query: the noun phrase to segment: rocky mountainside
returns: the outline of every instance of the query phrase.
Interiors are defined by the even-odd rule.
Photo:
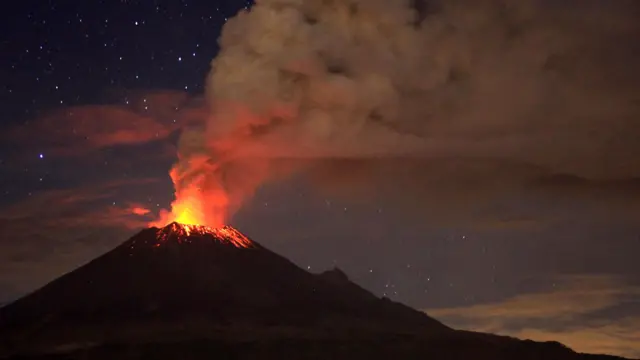
[[[144,230],[108,253],[57,279],[40,289],[0,309],[0,358],[75,359],[145,358],[149,359],[252,358],[339,358],[358,359],[385,358],[478,359],[571,359],[588,358],[557,343],[537,343],[490,335],[453,330],[423,313],[387,299],[377,297],[350,281],[344,273],[337,269],[316,275],[303,270],[285,258],[274,253],[230,227],[217,229],[173,223],[163,228],[151,228]]]

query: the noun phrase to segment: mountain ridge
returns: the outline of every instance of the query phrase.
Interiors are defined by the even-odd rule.
[[[213,229],[173,223],[161,228],[144,229],[112,250],[16,301],[0,308],[0,357],[30,356],[36,360],[64,354],[70,358],[104,358],[133,347],[137,354],[159,358],[171,353],[181,354],[190,353],[185,347],[194,346],[212,351],[216,349],[240,356],[249,348],[281,359],[291,341],[303,357],[310,350],[326,355],[344,349],[346,358],[375,358],[391,348],[442,358],[467,358],[468,352],[494,357],[476,357],[502,359],[507,354],[533,353],[560,360],[581,358],[578,354],[560,344],[524,342],[507,337],[454,330],[423,313],[400,303],[378,297],[351,281],[345,273],[337,268],[318,274],[311,274],[232,228]],[[166,349],[155,357],[156,349]]]

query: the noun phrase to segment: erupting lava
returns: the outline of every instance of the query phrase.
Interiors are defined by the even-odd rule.
[[[215,228],[199,225],[191,225],[174,222],[157,230],[157,235],[158,243],[154,246],[158,247],[171,240],[174,240],[178,243],[191,243],[196,238],[209,238],[224,244],[232,245],[238,248],[251,248],[255,247],[253,242],[237,230],[230,226],[226,226]]]
[[[188,225],[200,226],[206,222],[202,209],[203,205],[199,196],[197,193],[197,189],[192,189],[188,188],[179,196],[176,199],[172,204],[172,209],[171,213],[168,213],[166,219],[161,219],[165,223],[175,222]]]
[[[170,212],[165,210],[161,211],[159,220],[156,221],[149,225],[159,227],[164,226],[172,222],[191,225],[204,225],[214,227],[220,227],[224,225],[226,220],[228,201],[227,195],[221,187],[205,186],[206,178],[204,172],[208,169],[202,170],[202,166],[198,166],[200,162],[192,161],[188,164],[190,168],[181,170],[175,165],[169,173],[175,188],[175,199],[172,203]],[[195,172],[200,174],[192,174]]]
[[[186,168],[180,168],[178,164],[172,168],[170,175],[176,189],[175,194],[176,199],[171,203],[171,211],[161,210],[160,218],[148,225],[159,228],[157,235],[158,243],[154,246],[160,246],[170,240],[174,240],[178,243],[191,243],[194,238],[209,238],[218,242],[232,245],[239,248],[254,248],[254,243],[233,227],[224,224],[227,213],[228,199],[227,195],[221,186],[204,186],[207,180],[204,173],[209,170],[206,158],[191,158]]]
[[[180,162],[171,169],[170,174],[175,190],[175,199],[171,205],[171,211],[162,210],[158,220],[151,223],[151,227],[162,227],[173,222],[188,225],[205,226],[216,228],[224,226],[228,209],[228,197],[222,186],[214,181],[215,177],[206,177],[208,173],[213,173],[212,166],[205,157],[192,157],[191,159]]]

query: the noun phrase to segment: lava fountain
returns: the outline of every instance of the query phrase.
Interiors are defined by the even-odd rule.
[[[211,164],[208,158],[202,157],[193,157],[185,161],[179,162],[171,169],[170,174],[175,190],[175,199],[172,203],[170,211],[162,210],[158,220],[148,225],[159,228],[157,232],[158,247],[172,239],[179,243],[191,243],[196,238],[209,238],[221,243],[229,244],[239,248],[249,248],[254,247],[253,242],[236,229],[225,224],[228,214],[229,198],[219,178],[217,167]]]
[[[238,248],[243,248],[247,249],[256,247],[255,243],[239,231],[231,226],[225,226],[216,228],[200,225],[191,225],[174,222],[164,227],[157,230],[156,236],[158,241],[154,246],[159,247],[171,241],[175,241],[179,244],[187,244],[206,239],[212,240],[224,244],[232,245]]]
[[[223,227],[227,221],[229,199],[221,182],[216,180],[216,169],[205,157],[189,159],[188,163],[180,162],[171,169],[170,174],[175,190],[175,199],[172,203],[170,211],[162,210],[158,220],[151,223],[150,226],[161,227],[174,222],[185,225],[204,226],[215,228]]]

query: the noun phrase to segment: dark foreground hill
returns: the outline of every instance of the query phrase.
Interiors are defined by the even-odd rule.
[[[154,228],[144,230],[115,249],[23,298],[0,309],[0,358],[25,359],[270,359],[294,358],[315,359],[414,359],[583,359],[614,358],[578,354],[558,343],[538,343],[485,334],[455,331],[422,313],[398,303],[377,297],[351,282],[338,269],[318,275],[308,273],[284,258],[251,241],[232,228],[213,229],[201,227],[190,227],[174,223],[162,229]]]

